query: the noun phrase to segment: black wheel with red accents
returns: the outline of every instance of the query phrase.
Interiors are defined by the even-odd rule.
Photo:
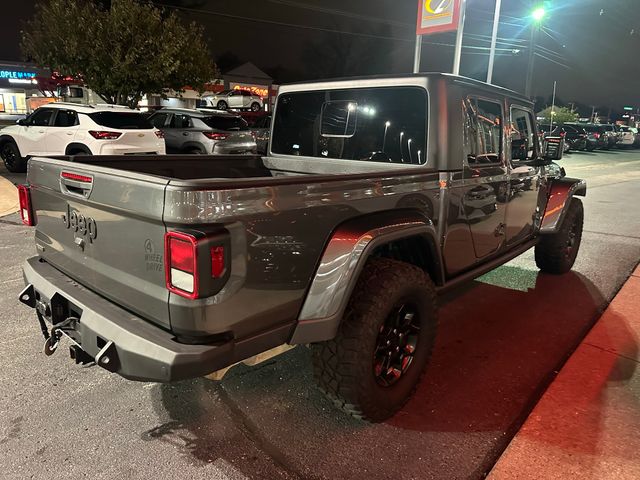
[[[314,370],[319,387],[335,405],[354,417],[374,422],[384,421],[401,409],[416,388],[432,351],[437,327],[437,304],[434,284],[423,270],[411,264],[385,258],[373,258],[365,265],[348,305],[336,337],[332,340],[312,345]]]

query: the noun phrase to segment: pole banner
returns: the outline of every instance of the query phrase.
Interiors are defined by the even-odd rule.
[[[417,23],[417,35],[423,35],[457,30],[459,22],[461,0],[419,0]]]

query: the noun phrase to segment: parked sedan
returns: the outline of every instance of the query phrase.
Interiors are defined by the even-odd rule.
[[[621,140],[618,144],[618,147],[622,148],[623,147],[630,147],[635,145],[636,141],[636,135],[630,127],[626,126],[618,126],[619,131],[621,135]]]
[[[257,146],[245,120],[239,116],[222,111],[185,109],[177,109],[163,108],[149,117],[149,121],[164,133],[168,153],[221,154],[256,154]]]
[[[608,140],[608,146],[605,148],[608,149],[613,148],[619,141],[619,136],[615,125],[609,124],[602,124],[605,134]]]
[[[245,109],[253,111],[258,111],[262,110],[264,104],[262,98],[256,95],[253,95],[249,90],[226,90],[214,95],[209,95],[202,97],[201,104],[202,107],[216,108],[220,110],[237,109]]]
[[[551,132],[551,136],[563,136],[565,143],[565,152],[580,150],[587,150],[587,133],[581,125],[566,123],[560,126],[554,126]],[[543,124],[539,126],[539,130],[547,136],[552,126]]]
[[[607,134],[602,125],[596,124],[571,124],[574,125],[578,125],[584,129],[587,133],[587,151],[592,151],[596,149],[609,149],[609,140]]]

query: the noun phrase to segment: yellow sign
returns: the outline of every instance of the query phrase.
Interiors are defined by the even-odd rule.
[[[417,28],[417,34],[421,35],[456,30],[458,27],[461,0],[419,0],[419,6]]]

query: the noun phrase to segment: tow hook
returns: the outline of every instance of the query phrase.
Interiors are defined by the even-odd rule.
[[[46,339],[43,350],[45,355],[50,356],[54,354],[57,349],[59,345],[60,341],[65,330],[73,330],[76,323],[80,320],[75,317],[69,317],[61,322],[57,324],[52,328],[50,333],[49,338]]]

